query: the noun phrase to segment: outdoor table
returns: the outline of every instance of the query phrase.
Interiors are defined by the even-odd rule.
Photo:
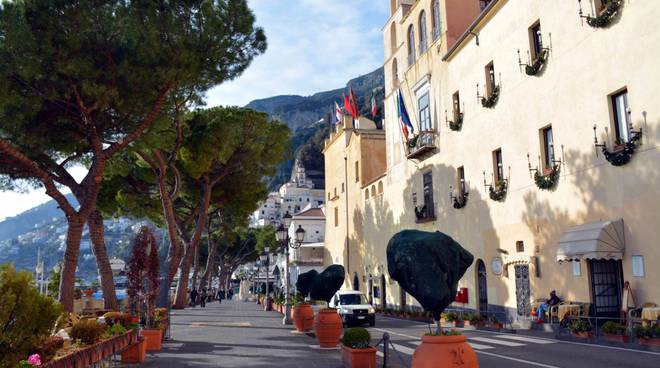
[[[642,309],[641,318],[645,320],[653,321],[657,320],[660,316],[660,307],[647,307]]]
[[[566,315],[576,316],[580,316],[581,306],[577,304],[566,304],[564,305],[559,305],[558,308],[558,317],[560,321],[563,320]]]

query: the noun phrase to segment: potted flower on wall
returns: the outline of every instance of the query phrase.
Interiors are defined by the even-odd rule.
[[[342,361],[346,368],[376,368],[376,358],[377,348],[370,346],[371,338],[370,334],[365,328],[359,327],[355,327],[347,329],[342,338]]]
[[[638,339],[638,342],[643,345],[647,345],[660,347],[660,324],[656,323],[651,326],[649,321],[644,321],[642,325],[638,325],[633,328],[633,332]]]
[[[317,340],[321,348],[337,347],[341,336],[343,325],[341,318],[335,308],[328,308],[319,311],[314,318],[314,331]],[[311,284],[310,293],[311,300],[322,300],[329,304],[335,293],[340,289],[344,282],[345,276],[345,270],[343,266],[339,265],[331,265],[322,272],[314,277]]]
[[[490,318],[490,327],[497,329],[502,329],[503,327],[503,323],[501,323],[498,319],[496,315],[492,315]]]
[[[580,319],[575,319],[568,324],[568,329],[573,336],[582,339],[588,339],[593,338],[594,334],[593,333],[593,328],[591,324],[588,320]]]
[[[629,337],[626,333],[626,327],[622,324],[611,321],[608,321],[603,325],[602,329],[605,339],[609,341],[625,343],[629,342]]]
[[[398,283],[400,287],[417,300],[426,311],[432,312],[437,329],[422,336],[422,344],[415,350],[412,360],[412,368],[434,368],[455,367],[455,362],[459,360],[464,368],[478,367],[477,356],[465,337],[454,330],[444,331],[439,320],[443,310],[453,302],[458,283],[474,260],[473,256],[448,235],[438,232],[426,232],[415,230],[404,230],[394,235],[390,240],[387,247],[388,270],[390,277]],[[446,319],[455,318],[447,312]]]
[[[296,288],[298,292],[294,300],[294,305],[292,309],[292,317],[295,327],[298,332],[305,332],[311,330],[313,326],[314,312],[310,304],[306,303],[305,299],[309,294],[312,281],[319,273],[315,270],[311,270],[298,276],[296,283]]]

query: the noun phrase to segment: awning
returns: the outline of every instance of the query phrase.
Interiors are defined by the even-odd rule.
[[[625,247],[624,228],[623,219],[618,220],[597,222],[577,226],[569,228],[560,238],[557,251],[557,262],[585,259],[609,259],[618,260],[622,259]]]
[[[300,248],[311,248],[324,247],[324,243],[322,242],[317,242],[313,243],[305,243],[301,244]]]

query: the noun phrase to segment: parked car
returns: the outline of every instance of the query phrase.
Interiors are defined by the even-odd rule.
[[[364,294],[358,291],[339,290],[335,295],[329,304],[329,308],[336,308],[338,313],[341,317],[344,324],[347,325],[360,325],[368,323],[371,327],[375,326],[375,310]]]

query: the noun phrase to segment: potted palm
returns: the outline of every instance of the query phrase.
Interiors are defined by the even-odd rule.
[[[588,320],[579,319],[575,319],[568,324],[568,329],[573,336],[582,339],[588,339],[593,338],[593,328],[591,324]]]
[[[315,270],[311,270],[298,276],[296,283],[296,288],[298,292],[294,300],[294,305],[292,309],[292,317],[295,327],[298,332],[305,332],[311,330],[313,326],[314,312],[310,304],[306,303],[305,299],[309,294],[312,281],[319,273]]]
[[[466,336],[458,334],[455,330],[446,331],[441,327],[440,317],[445,308],[453,302],[459,279],[463,276],[473,261],[473,256],[448,235],[438,232],[426,232],[415,230],[404,230],[394,235],[389,242],[387,248],[387,259],[389,276],[398,283],[400,287],[417,300],[425,310],[432,313],[437,329],[422,336],[422,343],[414,352],[412,360],[412,368],[433,368],[456,367],[455,362],[460,362],[463,368],[479,367],[476,354],[467,341]],[[444,318],[459,321],[458,315],[447,313]]]
[[[313,323],[315,335],[320,347],[325,348],[337,347],[341,336],[343,325],[341,318],[336,309],[328,307],[319,311],[314,318],[314,323]],[[345,270],[343,266],[339,265],[331,265],[322,272],[314,277],[311,284],[310,293],[311,300],[322,300],[329,304],[335,293],[340,289],[344,282],[345,276]]]
[[[626,327],[622,324],[611,321],[607,321],[603,326],[602,329],[605,339],[609,341],[625,343],[629,342],[629,337],[626,333]]]
[[[346,330],[341,340],[342,344],[341,348],[342,352],[342,361],[346,368],[376,368],[376,358],[377,348],[370,346],[371,338],[370,334],[365,328],[359,327],[355,327]]]

